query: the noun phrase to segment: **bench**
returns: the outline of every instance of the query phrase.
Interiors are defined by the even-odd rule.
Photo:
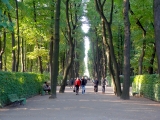
[[[49,94],[50,96],[51,90],[45,90],[42,88],[41,94],[42,96],[45,95]]]
[[[26,104],[26,98],[20,98],[16,95],[18,94],[9,94],[8,97],[11,103],[15,104],[14,105],[18,104],[22,105]]]

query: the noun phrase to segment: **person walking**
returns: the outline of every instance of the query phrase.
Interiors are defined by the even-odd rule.
[[[97,93],[98,91],[98,86],[99,82],[97,77],[94,81],[94,92]]]
[[[102,88],[102,94],[105,94],[105,90],[106,80],[105,78],[102,78],[101,84]]]
[[[79,86],[81,86],[81,82],[79,78],[78,76],[74,83],[75,87],[76,96],[77,95],[79,94]]]
[[[72,77],[70,80],[70,88],[73,88],[74,80]]]
[[[82,93],[83,95],[85,92],[85,88],[87,81],[83,76],[81,80]]]

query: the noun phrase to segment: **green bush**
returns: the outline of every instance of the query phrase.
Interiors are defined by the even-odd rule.
[[[132,84],[132,92],[137,92],[145,97],[156,101],[160,101],[160,80],[159,75],[155,74],[151,75],[138,75],[134,77],[134,80]]]
[[[120,75],[120,83],[123,83],[124,79],[124,76],[122,75]],[[131,76],[130,79],[130,86],[132,86],[132,83],[134,79],[134,76]]]
[[[7,95],[10,94],[16,93],[19,97],[23,97],[28,98],[33,96],[39,94],[42,88],[42,85],[44,81],[49,80],[49,75],[46,74],[46,75],[41,74],[29,73],[10,72],[0,72],[0,106],[2,106],[10,103],[9,102]]]

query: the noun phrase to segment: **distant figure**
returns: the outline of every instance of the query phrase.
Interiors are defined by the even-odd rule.
[[[76,96],[77,94],[78,96],[79,90],[80,85],[81,87],[81,82],[79,78],[78,76],[74,83],[75,87]]]
[[[70,83],[70,88],[73,88],[74,80],[75,79],[71,78]]]
[[[102,94],[106,93],[105,92],[106,79],[104,78],[103,77],[101,82],[102,90]]]
[[[98,91],[98,84],[99,82],[97,78],[96,78],[93,83],[94,83],[94,92],[97,93]]]
[[[87,81],[83,76],[81,80],[82,93],[83,95],[85,92],[85,87],[87,83]]]
[[[51,88],[46,81],[45,83],[44,81],[43,88],[43,89],[46,93],[48,90],[48,94],[50,94],[51,90]]]

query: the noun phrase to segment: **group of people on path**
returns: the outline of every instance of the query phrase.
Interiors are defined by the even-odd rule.
[[[79,89],[81,86],[82,92],[82,94],[85,94],[85,89],[86,91],[85,87],[87,83],[87,78],[86,80],[83,76],[81,80],[78,76],[75,80],[71,79],[70,89],[71,88],[73,88],[73,90],[76,94],[77,96],[79,93]],[[97,93],[98,92],[98,88],[99,82],[98,78],[94,78],[96,79],[92,81],[93,83],[94,88],[94,92]],[[107,81],[105,78],[102,78],[101,84],[102,88],[102,92],[104,95],[105,91],[105,88]]]
[[[102,78],[101,82],[102,90],[102,94],[106,93],[105,92],[105,86],[109,84],[108,83],[107,79],[103,78]],[[94,86],[94,92],[97,93],[98,92],[98,88],[99,82],[97,78],[96,79],[92,81]]]
[[[79,89],[81,86],[82,91],[82,95],[83,93],[84,95],[86,90],[85,87],[87,83],[87,78],[86,80],[83,76],[81,79],[78,77],[74,80],[75,79],[71,78],[70,83],[70,88],[73,88],[73,90],[76,94],[77,96],[79,93]],[[95,78],[95,80],[92,80],[94,88],[94,92],[97,93],[98,92],[98,88],[99,82],[98,78]],[[51,89],[51,88],[47,82],[44,82],[43,87],[43,89],[44,91],[49,93],[50,95]],[[102,92],[104,95],[105,91],[105,88],[107,81],[105,78],[102,78],[101,84],[102,88]]]
[[[87,83],[87,78],[86,80],[83,76],[82,79],[78,79],[80,78],[78,76],[74,82],[74,87],[73,91],[77,93],[76,94],[77,96],[79,94],[79,90],[80,86],[82,90],[82,94],[85,94],[85,87]]]

